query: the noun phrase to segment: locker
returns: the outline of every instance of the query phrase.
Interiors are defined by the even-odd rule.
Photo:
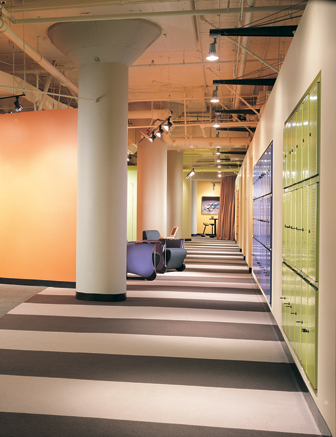
[[[317,387],[317,322],[317,315],[318,313],[317,308],[318,304],[317,299],[317,292],[315,288],[308,284],[307,290],[308,290],[307,296],[308,300],[307,313],[307,323],[306,344],[307,350],[306,357],[307,355],[306,372],[308,377],[315,390]]]
[[[287,193],[284,193],[283,198],[283,221],[282,244],[282,256],[285,260],[286,259],[287,241],[287,219],[286,221],[287,213]]]
[[[308,314],[307,310],[308,306],[308,283],[304,280],[302,280],[301,303],[301,317],[300,321],[301,331],[301,356],[300,360],[303,368],[307,373],[307,332],[306,332],[308,325]]]
[[[284,331],[288,338],[289,332],[289,307],[290,303],[289,298],[289,270],[287,266],[283,263],[282,266],[282,324]]]
[[[295,156],[293,144],[295,140],[294,139],[296,135],[296,116],[295,114],[291,117],[290,122],[290,131],[288,145],[289,150],[288,153],[288,167],[287,171],[288,177],[288,181],[287,181],[289,186],[293,184],[295,179],[294,175],[295,171]]]
[[[295,328],[294,330],[296,323],[295,302],[296,286],[296,277],[297,275],[292,271],[294,270],[289,269],[289,298],[290,302],[289,313],[289,328],[288,337],[290,341],[290,342],[294,343],[295,341]]]
[[[319,112],[319,82],[313,88],[310,93],[309,98],[309,178],[319,174],[318,167],[318,148],[318,134]]]
[[[301,270],[302,266],[302,253],[301,255],[302,247],[302,188],[300,188],[296,190],[296,211],[295,234],[295,265],[297,269]]]
[[[293,347],[295,351],[298,358],[301,359],[301,322],[300,324],[301,318],[301,309],[302,311],[301,302],[301,296],[302,278],[298,275],[295,274],[295,284],[296,282],[295,290],[295,294],[294,317],[295,317],[294,324],[294,338]]]
[[[301,104],[298,109],[296,115],[296,139],[294,147],[295,147],[296,153],[296,164],[295,181],[296,183],[301,181],[302,179],[302,139],[303,133],[302,135],[303,117],[303,105]]]
[[[309,93],[305,98],[303,102],[303,114],[302,118],[303,122],[302,135],[302,180],[309,178]]]
[[[290,261],[290,255],[291,247],[290,249],[291,241],[291,209],[292,205],[291,196],[291,192],[288,192],[287,195],[287,206],[286,208],[287,212],[287,216],[286,220],[287,224],[287,232],[286,251],[286,259],[289,263]]]
[[[308,208],[309,190],[307,185],[302,188],[302,228],[301,253],[302,258],[301,263],[301,269],[304,274],[308,275]]]
[[[291,210],[290,231],[290,240],[289,255],[289,259],[290,265],[295,266],[295,262],[296,260],[295,256],[296,234],[295,224],[296,222],[296,190],[290,192],[291,196]]]
[[[318,258],[317,254],[318,250],[318,237],[317,233],[318,229],[318,191],[319,185],[320,184],[316,183],[309,186],[309,198],[308,202],[309,206],[308,223],[308,275],[313,281],[318,282]]]

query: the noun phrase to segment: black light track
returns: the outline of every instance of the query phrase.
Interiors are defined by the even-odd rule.
[[[255,78],[251,78],[253,79],[237,79],[217,80],[213,80],[213,85],[217,86],[226,84],[229,85],[243,85],[264,86],[273,86],[276,80],[276,78],[263,78],[259,79]]]
[[[296,24],[291,26],[279,26],[257,27],[247,27],[219,29],[210,29],[209,36],[214,38],[222,36],[235,36],[272,37],[293,37],[297,28]]]

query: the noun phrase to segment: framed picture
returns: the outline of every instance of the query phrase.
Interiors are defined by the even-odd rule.
[[[201,211],[202,214],[216,215],[218,214],[219,204],[219,196],[215,197],[202,196],[202,200]]]

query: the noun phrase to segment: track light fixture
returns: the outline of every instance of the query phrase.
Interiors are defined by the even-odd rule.
[[[215,90],[213,90],[213,94],[211,99],[210,102],[213,103],[217,103],[219,102],[218,93],[218,87],[217,85]]]
[[[209,50],[209,54],[206,59],[209,61],[215,61],[219,59],[218,55],[217,57],[216,49],[217,37],[214,37],[214,41],[211,43],[210,44]]]
[[[194,168],[187,174],[186,179],[188,179],[194,176],[195,174]]]
[[[24,109],[23,108],[22,104],[20,104],[19,99],[19,97],[16,97],[16,99],[14,103],[15,108],[15,112],[20,112]]]
[[[170,120],[171,120],[171,115],[163,124],[162,126],[164,130],[165,129],[168,133],[171,128],[173,124],[172,124]]]
[[[220,126],[220,125],[218,121],[218,117],[216,115],[215,121],[213,125],[214,128],[219,128]]]
[[[160,124],[158,131],[156,132],[156,136],[159,138],[161,138],[163,133],[164,133],[162,128]]]
[[[156,138],[156,137],[161,138],[163,135],[164,131],[169,132],[170,128],[174,125],[171,121],[171,116],[170,116],[165,120],[156,119],[149,128],[146,129],[146,133],[140,141],[140,142],[145,138],[146,138],[153,143]],[[156,121],[157,123],[159,120],[160,124],[159,125],[155,125]]]

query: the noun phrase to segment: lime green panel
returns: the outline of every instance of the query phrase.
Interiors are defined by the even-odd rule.
[[[289,278],[289,274],[288,276],[289,271],[288,267],[284,264],[282,264],[282,324],[284,331],[288,338],[288,328],[289,328],[288,324],[289,308],[288,309],[289,301],[288,284]]]
[[[294,343],[295,339],[295,324],[296,316],[295,311],[296,289],[296,276],[297,276],[291,269],[289,275],[290,276],[289,285],[290,298],[289,325],[289,330],[288,337],[291,343]]]
[[[317,312],[317,291],[312,287],[308,284],[308,310],[307,314],[308,318],[308,326],[307,330],[309,331],[307,334],[307,363],[306,372],[309,379],[314,389],[317,389]]]
[[[291,117],[290,121],[291,129],[290,127],[291,132],[290,147],[290,177],[289,184],[291,185],[295,183],[296,181],[296,147],[295,149],[296,143],[296,114],[295,114]]]
[[[301,363],[306,373],[307,371],[307,351],[308,337],[308,333],[305,331],[308,330],[308,284],[304,281],[302,281],[301,304],[301,359]]]
[[[295,267],[301,270],[302,264],[302,190],[301,188],[296,190],[296,210],[295,233]]]
[[[302,230],[301,250],[301,254],[302,258],[301,263],[301,269],[307,276],[308,272],[308,204],[309,190],[307,185],[302,188],[302,226],[303,232]]]
[[[296,139],[294,147],[295,147],[296,153],[296,163],[295,178],[295,182],[300,182],[302,179],[302,140],[303,134],[302,130],[303,124],[303,105],[301,104],[298,109],[296,113]]]
[[[310,114],[309,123],[310,136],[309,143],[309,178],[319,173],[317,167],[318,159],[317,155],[318,149],[318,126],[319,114],[318,85],[320,84],[316,84],[311,90],[309,97],[309,116]]]
[[[309,203],[308,226],[308,276],[314,281],[318,281],[318,274],[317,263],[318,259],[317,252],[318,248],[317,243],[317,221],[318,217],[317,216],[318,210],[317,206],[318,198],[318,191],[319,183],[312,184],[314,185],[309,185]]]
[[[290,234],[290,239],[289,256],[289,260],[290,264],[294,266],[295,264],[295,256],[296,234],[295,224],[296,220],[296,190],[290,192],[291,196],[291,213]]]
[[[282,231],[283,229],[282,236],[282,257],[285,258],[286,258],[286,251],[287,245],[286,247],[287,237],[287,226],[286,222],[287,206],[286,198],[287,194],[285,193],[284,192],[283,199],[283,217],[282,224],[283,222]]]
[[[301,359],[301,303],[301,288],[302,280],[300,276],[296,275],[295,274],[296,278],[295,296],[294,315],[295,318],[294,323],[294,340],[293,347],[295,351],[298,358]]]
[[[309,93],[305,98],[303,102],[303,127],[302,150],[302,178],[303,180],[308,178],[309,176]]]

